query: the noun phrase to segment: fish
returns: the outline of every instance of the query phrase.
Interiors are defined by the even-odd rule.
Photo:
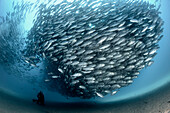
[[[118,74],[115,72],[109,72],[108,71],[107,76],[113,76]]]
[[[130,84],[134,81],[131,80],[128,80],[127,83]]]
[[[94,75],[99,75],[103,73],[103,71],[99,70],[95,72]]]
[[[87,79],[85,80],[91,81],[95,81],[95,78],[93,77],[88,77],[84,79]]]
[[[155,61],[150,61],[146,64],[149,66],[151,66],[154,62]]]
[[[83,70],[88,71],[93,71],[95,69],[92,67],[86,67],[84,68],[83,69]]]
[[[93,42],[91,41],[88,41],[84,42],[81,46],[81,47],[85,47],[91,44]]]
[[[114,77],[111,79],[116,79],[116,80],[124,78],[124,77],[125,76],[119,75]]]
[[[68,60],[74,60],[78,57],[76,56],[72,56],[68,58],[70,59]]]
[[[59,76],[52,76],[53,79],[59,78]]]
[[[95,54],[91,54],[93,55],[88,55],[83,59],[88,60],[89,60],[94,58]]]
[[[87,52],[86,50],[84,54],[88,54],[87,55],[95,52],[92,50],[87,50]]]
[[[75,80],[73,81],[69,84],[74,85],[80,82],[79,81],[79,80]]]
[[[84,49],[79,50],[76,54],[79,55],[83,54],[86,50]]]
[[[81,85],[80,84],[79,88],[84,89],[86,89],[86,87]]]
[[[75,45],[76,46],[78,46],[83,43],[83,40],[80,40],[76,42]]]
[[[110,93],[112,92],[108,90],[105,90],[104,92],[109,94]]]
[[[130,19],[130,22],[135,23],[139,23],[139,20],[135,19]]]
[[[105,64],[98,64],[96,68],[101,68],[105,66]]]
[[[43,80],[46,82],[47,82],[51,81],[48,79]]]
[[[126,68],[126,70],[131,70],[135,68],[135,66],[133,65],[128,65]]]
[[[83,75],[80,73],[76,73],[70,76],[76,77],[79,77]]]
[[[118,84],[114,84],[113,86],[112,84],[112,89],[116,89],[122,87]]]
[[[101,50],[108,48],[110,45],[111,44],[106,44],[100,47],[98,48]]]
[[[71,64],[74,65],[78,65],[79,63],[79,61],[75,61]]]
[[[144,61],[146,62],[150,61],[152,58],[153,57],[149,57]]]
[[[107,59],[104,57],[98,57],[97,59],[100,61],[105,61]]]
[[[110,94],[113,95],[114,95],[118,92],[116,91],[114,91]]]
[[[95,81],[87,81],[87,84],[91,84],[95,83]]]
[[[60,73],[64,73],[62,69],[60,68],[58,68],[58,70]]]
[[[99,40],[98,44],[100,44],[106,40],[107,38],[108,37],[103,37]]]
[[[105,97],[100,93],[96,92],[96,95],[102,98]]]

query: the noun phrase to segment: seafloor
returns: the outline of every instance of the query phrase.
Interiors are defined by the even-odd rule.
[[[22,99],[17,98],[11,95],[4,92],[5,91],[0,91],[0,113],[170,113],[170,85],[168,82],[167,84],[163,86],[163,87],[153,91],[152,92],[139,97],[119,102],[108,103],[102,104],[98,104],[93,102],[91,103],[64,103],[66,104],[61,103],[55,104],[57,103],[48,103],[47,102],[45,106],[40,106],[35,104],[30,100],[29,102]]]

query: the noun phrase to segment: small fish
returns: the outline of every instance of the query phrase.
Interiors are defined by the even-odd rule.
[[[97,58],[99,61],[103,61],[107,59],[104,57],[99,57]]]
[[[95,81],[95,78],[93,77],[89,77],[84,79],[87,79],[85,80],[91,81]]]
[[[89,55],[84,58],[85,60],[89,60],[94,58],[95,55],[91,54],[93,55]]]
[[[52,76],[53,79],[59,78],[59,76]]]
[[[95,81],[87,81],[87,84],[91,84],[95,83]]]
[[[135,66],[133,65],[128,65],[126,68],[126,70],[130,70],[129,71],[135,68]]]
[[[72,56],[68,59],[70,60],[74,60],[78,57],[76,56]]]
[[[45,82],[49,82],[50,80],[49,79],[45,79]]]
[[[79,80],[75,80],[73,81],[69,84],[74,85],[80,82],[79,81]]]
[[[107,38],[108,37],[103,37],[99,40],[98,44],[100,44],[104,42]]]
[[[111,88],[116,89],[121,87],[121,86],[117,84],[111,86],[113,87]]]
[[[78,65],[79,63],[79,61],[73,61],[72,65]]]
[[[134,81],[131,80],[128,80],[126,83],[130,84]]]
[[[146,62],[150,61],[152,58],[153,57],[149,57],[144,61]]]
[[[84,89],[86,89],[86,87],[81,85],[80,84],[79,88]]]
[[[152,50],[148,53],[151,55],[155,53],[156,53],[156,52],[158,48]]]
[[[107,31],[111,32],[118,31],[119,30],[116,26],[115,28],[111,28]]]
[[[95,30],[92,30],[86,33],[88,34],[86,35],[91,34],[94,32],[95,32]]]
[[[87,50],[87,52],[86,50],[84,54],[88,54],[86,55],[93,53],[95,51],[91,50]]]
[[[108,90],[105,90],[104,92],[109,94],[110,93],[112,92]]]
[[[70,76],[76,77],[79,77],[83,75],[80,73],[76,73]]]
[[[82,44],[84,40],[80,40],[76,42],[75,45],[76,46],[78,46]]]
[[[96,92],[96,95],[102,98],[105,97],[100,93]]]
[[[110,94],[113,95],[114,95],[118,92],[116,91],[114,91]]]
[[[64,73],[62,69],[60,68],[58,68],[58,70],[60,73]]]
[[[130,19],[130,22],[135,23],[139,23],[139,20],[135,19]]]
[[[25,59],[24,61],[28,64],[31,63],[29,61]]]
[[[117,74],[116,72],[110,72],[106,75],[109,76],[113,76]]]
[[[79,50],[76,54],[78,55],[82,54],[87,50],[84,49]]]
[[[105,64],[98,64],[96,68],[101,68],[105,66]]]
[[[84,68],[83,69],[83,70],[88,71],[93,71],[95,69],[91,67],[86,67]]]
[[[116,76],[115,76],[111,79],[116,79],[116,80],[124,78],[124,76],[120,75]]]
[[[102,46],[98,49],[102,50],[107,48],[111,45],[110,44],[106,44]]]
[[[147,26],[141,31],[144,32],[148,29],[148,26]]]
[[[131,80],[133,78],[129,77],[125,77],[124,81],[125,80]]]
[[[85,47],[91,44],[93,42],[91,41],[88,41],[84,42],[81,46],[81,47]]]
[[[45,51],[51,46],[52,42],[48,42],[48,45],[44,48],[44,52]]]
[[[149,66],[151,66],[154,62],[155,61],[150,61],[146,64]]]

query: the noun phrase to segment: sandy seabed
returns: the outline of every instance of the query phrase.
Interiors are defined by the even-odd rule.
[[[5,91],[0,91],[0,113],[170,113],[170,83],[162,87],[149,93],[139,97],[127,100],[124,100],[120,102],[116,102],[101,104],[93,103],[95,102],[89,103],[54,103],[46,102],[46,106],[40,106],[34,103],[33,103],[31,99],[30,101],[21,99],[4,92]]]

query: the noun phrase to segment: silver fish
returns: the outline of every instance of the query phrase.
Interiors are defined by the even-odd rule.
[[[83,75],[80,73],[76,73],[70,76],[76,77],[79,77]]]
[[[102,98],[105,97],[100,93],[96,92],[96,95]]]

